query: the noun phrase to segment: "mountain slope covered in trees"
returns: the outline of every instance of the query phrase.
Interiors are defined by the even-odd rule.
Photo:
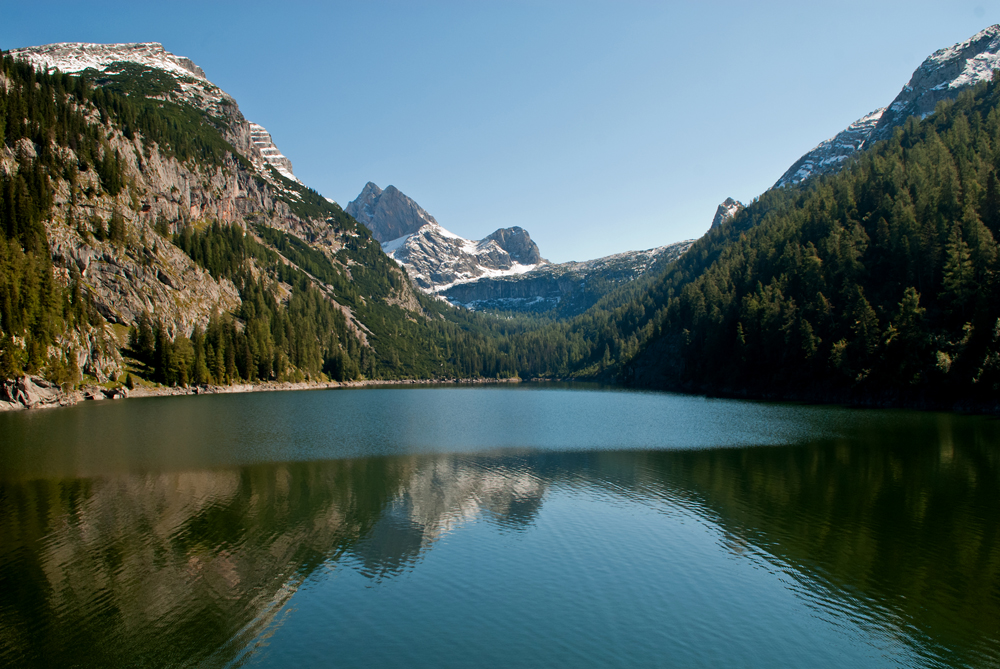
[[[621,379],[633,384],[701,391],[823,399],[846,398],[909,402],[994,401],[1000,388],[1000,306],[996,238],[1000,231],[1000,85],[997,77],[961,94],[956,101],[939,103],[935,113],[922,121],[912,116],[892,137],[861,153],[839,174],[812,180],[802,186],[771,190],[700,240],[668,270],[646,298],[658,310],[640,350],[617,367]]]
[[[662,264],[609,292],[583,314],[569,319],[464,311],[419,293],[364,226],[314,191],[281,175],[256,153],[247,122],[231,99],[213,93],[205,107],[166,95],[179,85],[154,68],[117,64],[103,72],[39,72],[6,54],[0,61],[0,378],[36,373],[62,385],[119,379],[129,372],[168,385],[311,379],[488,377],[595,378],[643,386],[740,395],[910,403],[993,402],[1000,387],[1000,304],[996,237],[1000,232],[1000,82],[980,83],[923,120],[911,117],[894,135],[855,154],[840,172],[768,192],[708,232],[675,262]]]
[[[312,190],[279,174],[255,153],[249,126],[229,97],[213,93],[204,107],[167,95],[187,90],[167,72],[133,63],[114,63],[105,71],[86,70],[77,76],[41,71],[6,54],[0,58],[0,360],[0,378],[32,373],[72,387],[86,378],[101,382],[123,378],[129,370],[167,384],[231,383],[235,381],[514,375],[516,370],[505,334],[511,325],[475,317],[415,293],[403,272],[383,252],[363,226]]]

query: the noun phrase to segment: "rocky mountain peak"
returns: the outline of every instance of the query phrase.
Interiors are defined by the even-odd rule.
[[[366,201],[371,200],[379,196],[383,191],[378,185],[371,181],[368,181],[358,197]]]
[[[131,75],[127,64],[133,64],[165,72],[173,78],[173,86],[165,86],[149,95],[154,98],[192,106],[205,112],[212,118],[226,119],[220,130],[224,137],[260,171],[265,179],[276,183],[267,166],[274,167],[281,175],[293,181],[301,183],[293,173],[291,161],[276,147],[270,135],[262,125],[248,122],[240,112],[235,100],[206,78],[203,70],[190,59],[170,53],[159,42],[104,44],[74,42],[43,45],[10,50],[12,55],[42,69],[58,69],[65,73],[100,73],[95,79],[101,86],[122,76],[127,84]],[[287,192],[288,197],[297,198],[296,194]]]
[[[344,210],[371,230],[374,237],[381,242],[382,250],[406,269],[417,287],[427,293],[436,294],[448,287],[486,276],[503,276],[521,274],[546,263],[527,231],[517,226],[499,229],[480,241],[465,239],[445,229],[427,212],[413,200],[391,185],[383,190],[372,182],[368,182],[357,197]]]
[[[712,221],[711,228],[715,228],[732,218],[745,205],[730,197],[720,204]]]
[[[368,182],[358,197],[347,205],[345,211],[367,227],[378,241],[383,243],[398,239],[415,232],[428,223],[437,224],[436,220],[413,200],[391,185],[382,190],[372,182]]]
[[[512,227],[499,229],[486,238],[494,241],[504,250],[508,253],[513,260],[524,265],[533,265],[547,262],[541,256],[538,247],[531,239],[527,231],[517,225]]]
[[[994,69],[1000,69],[1000,24],[987,28],[965,41],[934,52],[915,70],[909,82],[887,107],[878,109],[860,118],[834,137],[821,143],[794,163],[776,183],[774,187],[798,184],[814,175],[834,173],[839,170],[848,157],[874,142],[891,137],[894,129],[902,124],[911,116],[924,117],[933,112],[938,102],[956,98],[961,91],[992,78]]]
[[[173,74],[208,81],[204,71],[188,58],[173,54],[165,50],[162,44],[156,42],[107,44],[72,42],[74,43],[58,43],[10,50],[13,56],[27,60],[37,67],[48,69],[56,68],[65,73],[75,73],[90,69],[105,71],[112,63],[125,62],[132,62],[169,72]]]
[[[894,128],[900,125],[910,116],[924,117],[933,112],[937,103],[943,100],[954,99],[960,91],[992,78],[994,70],[1000,68],[1000,25],[992,25],[965,41],[934,52],[918,67],[907,84],[888,107],[882,115],[872,135],[872,141],[889,138]]]

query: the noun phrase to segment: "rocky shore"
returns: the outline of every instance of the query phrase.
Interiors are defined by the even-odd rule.
[[[468,378],[380,380],[367,380],[343,382],[332,381],[328,382],[311,381],[301,382],[272,382],[237,384],[223,386],[207,385],[176,387],[159,386],[151,387],[137,387],[131,390],[123,386],[108,388],[96,386],[85,386],[79,389],[65,390],[55,384],[37,376],[25,376],[6,380],[0,386],[0,411],[53,408],[73,405],[82,401],[94,401],[163,396],[214,394],[369,387],[375,386],[412,385],[520,383],[522,379]]]

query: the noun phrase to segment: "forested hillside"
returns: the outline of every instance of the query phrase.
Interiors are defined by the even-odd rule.
[[[597,378],[647,386],[742,395],[898,402],[991,401],[1000,387],[1000,307],[995,236],[1000,235],[1000,83],[980,84],[922,121],[912,118],[889,139],[860,152],[841,173],[769,191],[698,241],[678,261],[664,264],[609,293],[587,312],[570,320],[460,310],[415,291],[405,273],[385,255],[366,228],[315,192],[269,168],[240,144],[247,122],[224,94],[205,109],[159,99],[175,82],[158,71],[122,65],[100,75],[43,73],[5,54],[0,65],[0,378],[36,373],[64,386],[121,380],[128,374],[165,385],[220,384],[266,380],[483,377]]]
[[[664,274],[645,299],[631,304],[648,319],[649,335],[637,355],[625,357],[618,373],[628,383],[702,391],[790,397],[843,398],[912,402],[965,399],[991,402],[1000,388],[1000,308],[996,238],[1000,231],[1000,87],[997,78],[961,94],[957,101],[940,103],[935,113],[922,121],[912,118],[889,139],[862,153],[839,175],[810,180],[802,186],[770,190],[721,227],[712,230]]]
[[[414,293],[402,271],[383,254],[366,229],[316,193],[273,172],[262,174],[221,134],[233,122],[197,109],[122,92],[158,94],[173,84],[153,70],[120,66],[114,78],[39,72],[6,54],[0,60],[0,341],[0,378],[39,373],[60,384],[123,379],[128,371],[168,385],[277,380],[473,376],[505,377],[517,374],[506,322],[479,317]],[[224,188],[240,196],[226,202]],[[205,289],[194,295],[189,283]]]

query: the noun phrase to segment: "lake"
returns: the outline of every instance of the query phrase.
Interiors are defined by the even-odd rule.
[[[760,403],[601,388],[522,385],[493,387],[401,387],[153,398],[88,403],[62,409],[0,414],[0,666],[577,667],[913,667],[1000,666],[1000,422],[985,417]]]

